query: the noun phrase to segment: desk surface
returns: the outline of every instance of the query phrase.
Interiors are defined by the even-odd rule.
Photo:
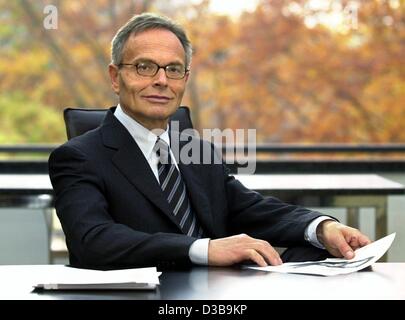
[[[274,174],[256,174],[254,175],[234,175],[247,187],[256,191],[295,192],[300,191],[313,194],[328,193],[330,192],[342,194],[379,194],[383,195],[394,194],[405,194],[405,188],[402,184],[392,181],[375,174]],[[52,194],[53,192],[48,174],[0,174],[0,193],[5,194],[15,195],[22,194]]]
[[[156,291],[118,291],[44,292],[40,293],[32,292],[31,281],[33,274],[40,272],[46,272],[46,266],[0,266],[0,299],[39,300],[73,300],[104,299],[113,300],[117,299],[154,300],[300,300],[334,300],[338,299],[351,300],[366,300],[405,299],[405,263],[375,263],[372,271],[363,271],[350,274],[331,277],[323,277],[306,275],[284,274],[231,268],[195,267],[189,271],[164,271],[160,278],[161,283]]]

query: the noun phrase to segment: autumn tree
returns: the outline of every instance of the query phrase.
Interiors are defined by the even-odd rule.
[[[125,1],[107,0],[83,1],[55,1],[59,16],[58,29],[47,31],[43,26],[45,0],[0,0],[0,41],[1,45],[0,66],[0,99],[2,103],[0,135],[2,141],[15,142],[64,141],[62,109],[68,106],[95,107],[108,107],[118,102],[111,89],[106,66],[110,63],[110,42],[117,29],[135,13],[150,11],[169,15],[186,27],[195,49],[190,77],[184,103],[192,108],[193,119],[197,128],[257,128],[258,142],[405,142],[405,137],[405,89],[404,53],[405,39],[404,6],[401,0],[382,0],[359,1],[333,0],[321,2],[325,8],[313,8],[310,0],[262,0],[254,12],[244,12],[239,18],[216,14],[209,10],[209,0],[194,3],[184,0]],[[358,3],[356,26],[349,26],[344,20],[340,25],[332,27],[327,20],[348,13],[346,9],[353,3]],[[21,128],[36,126],[39,133],[35,135]],[[44,124],[43,117],[59,129],[54,131]],[[38,109],[38,116],[33,118],[28,116],[34,106]],[[4,105],[11,105],[19,109],[20,117]]]

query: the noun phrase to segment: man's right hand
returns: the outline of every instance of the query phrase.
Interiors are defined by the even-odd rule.
[[[208,254],[208,264],[212,266],[229,266],[243,261],[250,260],[262,267],[269,265],[267,264],[275,265],[279,265],[283,263],[277,251],[266,241],[253,238],[245,234],[238,235],[212,240],[209,241]]]

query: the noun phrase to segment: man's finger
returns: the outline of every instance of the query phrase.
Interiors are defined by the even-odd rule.
[[[282,264],[282,261],[279,255],[279,254],[268,242],[264,241],[261,241],[255,244],[255,250],[259,252],[271,265],[278,265]]]
[[[339,237],[337,241],[336,246],[339,251],[343,256],[343,257],[347,259],[351,259],[354,257],[354,253],[352,249],[346,241],[345,237],[341,236],[343,237]]]
[[[361,247],[365,246],[371,243],[371,241],[367,236],[363,235],[362,234],[359,238],[359,243]]]
[[[359,246],[359,239],[357,237],[353,236],[350,241],[349,244],[350,245],[352,249],[357,249]]]
[[[246,251],[246,258],[254,262],[261,267],[265,267],[268,265],[263,257],[263,256],[253,249],[250,249]]]

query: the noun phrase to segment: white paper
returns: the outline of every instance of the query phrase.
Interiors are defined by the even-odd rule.
[[[373,242],[366,246],[355,250],[355,257],[349,260],[342,258],[330,258],[320,261],[296,262],[287,263],[277,266],[258,267],[256,266],[247,266],[246,268],[271,272],[307,274],[329,276],[352,273],[363,269],[371,265],[384,255],[390,247],[394,239],[396,234],[394,233]]]
[[[102,271],[86,269],[72,268],[65,266],[55,265],[48,266],[46,274],[44,273],[38,278],[33,286],[37,288],[52,290],[87,289],[97,290],[98,289],[155,289],[159,282],[159,277],[161,273],[157,271],[155,267],[147,268],[139,268],[119,270]]]

